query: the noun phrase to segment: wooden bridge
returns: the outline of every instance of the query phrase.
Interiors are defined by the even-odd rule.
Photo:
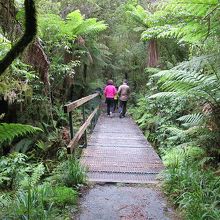
[[[120,119],[116,113],[112,118],[108,117],[103,113],[99,118],[97,123],[87,143],[87,137],[86,130],[95,115],[98,111],[98,106],[85,120],[85,111],[83,106],[83,119],[84,123],[75,135],[71,134],[72,139],[68,147],[70,153],[73,152],[80,138],[84,135],[86,147],[82,152],[81,163],[88,168],[88,180],[94,182],[112,182],[135,183],[151,183],[156,181],[156,177],[163,169],[163,165],[159,157],[150,144],[149,144],[139,128],[130,117]],[[76,101],[65,106],[65,112],[69,112],[70,124],[70,128],[72,125],[72,117],[70,113],[73,109],[90,101],[99,96],[98,94],[94,94]],[[71,132],[74,130],[71,127]]]

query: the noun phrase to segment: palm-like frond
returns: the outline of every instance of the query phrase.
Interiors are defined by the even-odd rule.
[[[139,5],[136,7],[132,5],[128,5],[127,8],[127,13],[139,24],[143,27],[148,28],[149,26],[149,20],[150,16],[149,18],[150,13],[143,8],[143,7]]]
[[[152,95],[148,98],[160,98],[173,97],[181,95],[179,94],[181,93],[173,92],[160,92],[158,93],[157,93],[153,95]]]
[[[107,27],[107,25],[103,22],[105,21],[97,21],[97,19],[96,18],[92,18],[86,19],[81,14],[79,10],[77,10],[67,15],[67,19],[65,24],[64,27],[69,33],[70,35],[75,36],[80,36],[80,35],[84,36],[89,35],[91,36],[95,35],[100,32],[105,30]]]
[[[215,132],[211,132],[205,125],[204,127],[204,122],[205,118],[201,120],[201,115],[197,114],[198,115],[193,117],[191,114],[191,118],[188,114],[186,117],[186,121],[188,121],[188,119],[194,120],[195,122],[188,123],[183,124],[188,128],[182,129],[177,127],[171,126],[167,126],[166,129],[168,133],[169,131],[169,136],[168,140],[176,143],[176,146],[200,146],[204,146],[207,141],[213,142],[215,139]],[[194,125],[197,123],[199,125]],[[184,117],[183,120],[185,120]]]
[[[98,33],[107,29],[107,24],[104,23],[104,21],[99,21],[98,22],[96,18],[91,18],[87,19],[81,14],[79,10],[76,10],[68,14],[66,20],[63,20],[60,16],[56,15],[53,15],[49,14],[45,16],[41,16],[39,20],[40,32],[41,33],[48,33],[48,31],[51,33],[52,37],[56,36],[58,40],[64,39],[71,40],[75,40],[78,36],[82,35],[83,36],[88,36],[86,35],[93,36],[98,34]]]
[[[151,26],[145,31],[143,32],[142,37],[143,40],[148,40],[154,38],[176,38],[181,41],[192,42],[196,42],[207,39],[208,35],[218,35],[219,29],[219,19],[218,21],[219,13],[219,7],[220,3],[216,0],[209,0],[205,1],[199,0],[191,0],[193,1],[185,0],[170,0],[165,2],[161,1],[156,12],[151,16],[157,21],[155,25]],[[177,25],[175,20],[179,21]],[[144,16],[141,17],[144,18]]]
[[[87,19],[78,26],[75,30],[72,31],[74,31],[76,35],[96,35],[98,33],[107,29],[107,25],[103,22],[105,21],[97,21],[97,19],[95,18],[89,18],[91,19]]]
[[[199,158],[205,154],[204,150],[198,147],[193,147],[189,146],[191,147],[185,147],[173,148],[169,150],[165,153],[167,154],[163,156],[163,160],[166,166],[173,167],[178,167],[180,163],[184,163],[186,159],[189,160],[190,160],[191,157],[194,161],[195,158]]]

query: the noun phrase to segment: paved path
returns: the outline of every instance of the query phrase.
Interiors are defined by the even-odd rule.
[[[71,219],[76,220],[179,220],[178,216],[175,213],[167,204],[166,199],[162,196],[160,191],[151,185],[124,185],[110,185],[106,184],[101,186],[100,185],[96,185],[87,192],[80,200],[80,205],[78,214]]]
[[[136,183],[148,183],[155,182],[157,174],[163,169],[163,165],[159,157],[151,146],[147,141],[138,126],[134,122],[133,120],[127,117],[120,119],[116,115],[112,118],[102,115],[99,119],[92,135],[88,143],[88,147],[83,152],[81,161],[88,169],[88,175],[89,181],[100,182],[113,182]]]

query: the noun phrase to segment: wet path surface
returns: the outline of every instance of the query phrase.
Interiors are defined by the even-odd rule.
[[[88,147],[83,152],[81,160],[81,163],[88,168],[88,177],[90,181],[99,182],[113,182],[136,183],[151,183],[156,181],[157,174],[163,169],[163,165],[159,157],[151,146],[147,141],[139,128],[132,119],[128,118],[128,117],[121,119],[116,115],[112,118],[102,115],[99,119],[94,131],[88,143]]]
[[[149,186],[127,186],[105,185],[101,186],[97,185],[89,191],[81,200],[80,210],[78,215],[73,219],[82,220],[174,220],[178,219],[172,209],[168,208],[165,199],[161,195],[159,191]]]
[[[163,164],[159,157],[151,146],[147,141],[138,126],[128,117],[120,119],[116,116],[112,118],[102,115],[99,119],[94,131],[91,136],[87,148],[82,151],[81,163],[88,168],[88,180],[94,184],[81,198],[79,204],[79,214],[72,219],[83,220],[162,220],[177,219],[171,209],[169,209],[165,200],[161,195],[160,191],[156,189],[157,178],[157,174],[163,170]]]

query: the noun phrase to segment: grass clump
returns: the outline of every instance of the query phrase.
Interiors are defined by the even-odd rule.
[[[220,219],[220,177],[215,175],[214,171],[209,169],[205,169],[205,163],[211,159],[204,156],[204,152],[201,148],[197,147],[178,147],[166,151],[163,159],[166,166],[167,167],[164,173],[165,178],[164,185],[165,192],[174,203],[183,212],[186,219],[199,220],[206,219]]]
[[[85,167],[82,166],[79,161],[76,157],[71,157],[67,160],[59,164],[59,166],[54,170],[54,174],[52,178],[54,179],[57,184],[62,185],[69,187],[73,187],[87,183],[86,182],[86,171]]]
[[[71,205],[76,205],[78,194],[74,189],[63,186],[56,186],[58,187],[54,187],[53,192],[53,196],[51,197],[51,201],[53,202],[55,206],[61,207],[65,207],[66,205],[70,206]]]

